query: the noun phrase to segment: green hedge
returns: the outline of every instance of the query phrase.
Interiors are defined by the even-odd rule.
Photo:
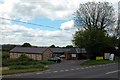
[[[89,60],[87,61],[86,61],[80,64],[82,66],[84,66],[95,65],[104,64],[113,63],[115,61],[105,60]]]
[[[9,52],[7,52],[3,51],[2,54],[2,59],[6,59],[9,58]]]
[[[29,69],[22,69],[16,70],[18,69],[10,70],[6,70],[2,71],[3,76],[4,75],[7,74],[11,74],[22,73],[29,72],[42,71],[47,69],[44,68],[33,68]]]
[[[44,68],[44,65],[42,64],[36,64],[38,65],[34,65],[22,66],[24,65],[16,66],[18,65],[14,66],[10,66],[10,70],[11,68],[12,70],[15,69],[24,69],[37,68]]]
[[[56,62],[48,61],[41,61],[37,62],[45,65],[55,64],[54,63]]]

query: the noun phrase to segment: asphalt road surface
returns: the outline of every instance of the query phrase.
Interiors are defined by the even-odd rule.
[[[84,61],[82,60],[67,60],[63,61],[61,63],[55,64],[49,66],[50,69],[45,71],[38,72],[24,73],[20,74],[8,75],[2,77],[5,78],[118,78],[119,74],[118,76],[118,72],[120,72],[120,68],[117,67],[119,67],[117,63],[113,63],[101,65],[91,66],[84,67],[80,66],[80,63]]]

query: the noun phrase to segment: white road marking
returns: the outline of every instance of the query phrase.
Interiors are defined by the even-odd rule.
[[[90,68],[92,68],[92,66],[87,66]]]
[[[60,72],[64,72],[64,70],[60,70]]]
[[[108,72],[105,74],[110,74],[115,73],[120,71],[120,70],[116,70],[114,71]]]
[[[53,71],[55,73],[59,71]]]
[[[73,70],[75,69],[70,69]]]
[[[67,68],[65,71],[69,71]]]
[[[44,74],[41,72],[37,73],[35,74]]]
[[[85,68],[80,68],[83,69]]]
[[[84,67],[87,69],[89,67]]]

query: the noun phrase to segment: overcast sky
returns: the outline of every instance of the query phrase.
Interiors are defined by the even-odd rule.
[[[74,23],[73,19],[74,15],[73,14],[78,8],[78,7],[80,3],[84,3],[90,1],[97,1],[95,2],[102,1],[106,1],[104,0],[0,0],[0,16],[1,17],[14,20],[27,22],[28,23],[32,23],[42,25],[44,26],[40,26],[23,23],[13,21],[9,20],[1,19],[0,17],[0,40],[0,44],[22,44],[26,42],[27,42],[33,45],[42,46],[49,46],[53,44],[54,44],[57,46],[63,46],[70,45],[72,44],[71,39],[72,41],[72,35],[75,33],[76,29],[75,27],[74,29]],[[105,0],[112,3],[116,10],[117,10],[117,2],[120,0]]]

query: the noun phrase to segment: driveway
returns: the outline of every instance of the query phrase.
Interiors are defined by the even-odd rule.
[[[52,71],[55,70],[53,71],[58,70],[62,70],[76,68],[80,68],[80,63],[84,62],[86,60],[64,60],[60,63],[47,66],[50,68],[48,71]]]

